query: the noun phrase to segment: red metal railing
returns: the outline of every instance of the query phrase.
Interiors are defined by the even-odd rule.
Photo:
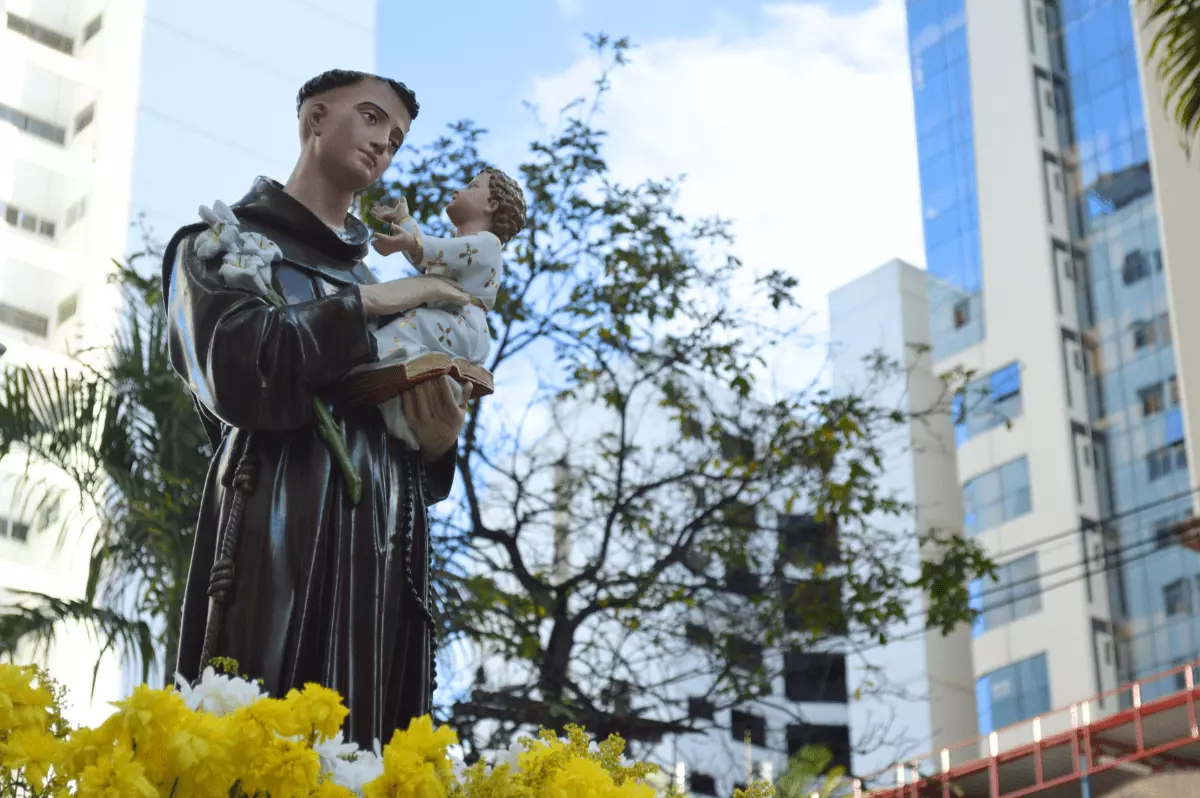
[[[1083,779],[1100,780],[1101,792],[1149,772],[1173,769],[1200,769],[1200,729],[1197,722],[1197,701],[1200,696],[1195,680],[1194,662],[983,736],[978,736],[932,754],[905,761],[855,783],[855,798],[925,798],[929,796],[980,798],[1019,798]],[[1143,693],[1172,679],[1169,693],[1161,698],[1144,703]],[[1130,708],[1118,709],[1125,702]]]

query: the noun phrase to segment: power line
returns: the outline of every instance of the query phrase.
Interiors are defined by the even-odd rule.
[[[1085,568],[1084,573],[1060,581],[1047,586],[1040,586],[1037,595],[1040,596],[1057,589],[1081,582],[1096,575],[1103,575],[1115,569],[1146,559],[1161,550],[1154,540],[1142,540],[1131,544],[1105,551],[1105,564],[1094,569],[1088,568],[1086,559],[1042,573],[1000,586],[996,586],[987,591],[981,591],[981,597],[1010,590],[1016,586],[1040,581],[1043,577],[1075,568]],[[921,628],[902,636],[889,639],[886,643],[874,643],[858,650],[859,652],[872,650],[896,643],[915,639],[927,634],[927,628]],[[987,610],[1008,606],[1031,596],[1022,596],[988,606]],[[1120,556],[1142,546],[1150,546],[1149,550],[1129,557]],[[912,621],[928,615],[927,610],[922,610],[913,616],[909,616],[906,620]]]

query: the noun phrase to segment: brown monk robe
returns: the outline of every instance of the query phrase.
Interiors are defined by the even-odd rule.
[[[415,98],[402,86],[355,73],[332,72],[307,83],[300,95],[302,154],[287,187],[261,177],[234,209],[243,231],[261,233],[279,245],[284,257],[273,268],[272,284],[289,304],[277,309],[249,293],[226,286],[218,272],[221,256],[204,261],[195,252],[194,239],[204,225],[186,226],[174,236],[165,253],[163,272],[173,366],[192,391],[217,447],[202,503],[184,602],[177,671],[188,681],[198,679],[211,612],[210,580],[231,570],[218,555],[223,537],[238,526],[229,587],[209,655],[235,658],[244,674],[262,679],[273,696],[314,681],[339,691],[350,707],[346,736],[366,748],[432,708],[434,632],[429,616],[429,540],[426,507],[448,495],[453,479],[457,435],[464,417],[443,380],[420,387],[404,399],[423,451],[415,452],[390,435],[375,407],[332,411],[344,430],[350,458],[364,481],[362,501],[352,505],[344,478],[314,423],[313,398],[329,391],[348,370],[377,356],[369,320],[433,300],[466,302],[468,297],[436,278],[418,277],[379,284],[363,263],[369,231],[346,211],[354,192],[378,181],[416,114]]]

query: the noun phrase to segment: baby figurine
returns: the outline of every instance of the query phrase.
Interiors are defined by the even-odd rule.
[[[454,238],[441,239],[423,235],[402,198],[395,208],[376,206],[373,216],[392,225],[392,235],[375,235],[372,245],[382,256],[400,252],[424,274],[442,276],[456,281],[473,299],[464,307],[432,303],[395,315],[374,332],[380,360],[353,370],[348,381],[356,386],[356,392],[378,406],[391,435],[404,441],[415,450],[419,445],[404,416],[400,395],[413,385],[428,379],[448,379],[457,401],[462,401],[462,382],[471,382],[474,396],[491,394],[493,388],[492,377],[483,365],[491,347],[486,315],[493,307],[502,271],[501,248],[521,230],[525,223],[526,206],[519,184],[501,171],[488,168],[455,193],[445,211],[457,230]]]

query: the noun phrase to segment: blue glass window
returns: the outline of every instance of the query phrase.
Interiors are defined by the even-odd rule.
[[[1026,457],[1021,457],[972,479],[963,486],[964,532],[969,538],[1031,512],[1031,500],[1028,461]]]
[[[990,374],[971,381],[955,398],[952,410],[956,429],[956,442],[960,446],[966,441],[982,433],[1006,424],[1018,418],[1023,412],[1021,389],[1020,363],[1014,362]]]
[[[997,567],[995,580],[984,582],[977,579],[968,584],[969,606],[981,613],[973,620],[972,637],[978,637],[987,631],[1041,611],[1041,590],[1036,551]]]
[[[1044,653],[995,670],[977,680],[976,692],[980,734],[984,735],[1045,713],[1051,709],[1051,703],[1047,669],[1047,659]]]

